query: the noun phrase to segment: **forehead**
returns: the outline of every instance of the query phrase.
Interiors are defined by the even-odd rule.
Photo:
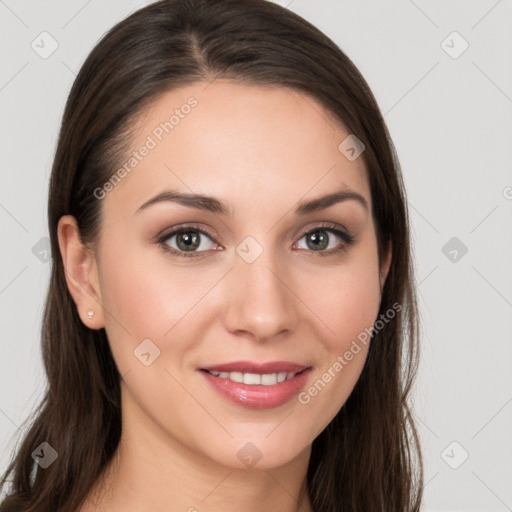
[[[350,133],[342,123],[310,96],[286,87],[247,85],[225,80],[216,80],[211,83],[199,82],[164,93],[142,112],[134,127],[131,147],[138,157],[127,155],[125,162],[126,176],[107,197],[108,202],[121,202],[135,211],[149,196],[168,189],[212,195],[225,198],[233,205],[233,215],[242,206],[253,213],[261,213],[262,208],[281,202],[291,206],[300,200],[342,189],[350,189],[364,196],[371,205],[364,162],[362,157],[350,162],[338,147]]]

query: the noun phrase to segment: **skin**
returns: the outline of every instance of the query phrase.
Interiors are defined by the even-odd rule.
[[[162,95],[137,122],[132,148],[140,148],[156,126],[193,96],[199,103],[102,201],[103,217],[100,237],[94,251],[80,245],[74,217],[64,215],[59,222],[58,235],[68,286],[84,324],[93,329],[105,328],[121,375],[123,437],[114,461],[80,511],[245,511],[278,510],[286,512],[312,510],[308,498],[299,494],[305,480],[312,443],[345,403],[360,376],[367,353],[366,346],[306,405],[294,398],[279,407],[265,410],[248,409],[228,401],[211,388],[197,368],[236,360],[292,361],[313,367],[304,389],[308,390],[366,328],[371,328],[378,315],[380,295],[391,262],[391,246],[379,266],[370,192],[363,158],[349,161],[337,148],[350,132],[314,99],[286,88],[251,86],[218,79],[210,84],[198,83]],[[193,222],[213,233],[212,238],[200,234],[199,257],[182,257],[165,252],[154,239],[163,229]],[[136,212],[144,202],[166,189],[211,195],[229,204],[232,217],[212,213],[165,201]],[[342,189],[352,190],[365,198],[368,210],[355,200],[345,200],[320,211],[300,217],[293,214],[298,203]],[[357,238],[350,246],[331,231],[320,232],[329,238],[328,249],[315,249],[306,233],[324,222],[334,223]],[[134,354],[135,348],[147,337],[160,349],[160,355],[147,367]],[[259,258],[248,264],[235,250],[250,235],[264,248]],[[245,466],[236,455],[248,441],[262,453],[254,467]],[[175,235],[164,243],[176,250],[183,249]],[[321,258],[320,254],[342,245],[347,249]],[[88,319],[87,310],[94,309],[94,318]]]

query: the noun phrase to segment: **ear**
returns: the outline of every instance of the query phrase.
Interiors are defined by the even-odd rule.
[[[392,258],[392,244],[391,239],[388,243],[386,251],[381,263],[380,276],[380,288],[382,292],[391,264]]]
[[[104,318],[95,252],[84,246],[80,238],[76,218],[70,215],[64,215],[59,219],[58,228],[58,240],[68,289],[77,307],[79,315],[84,325],[92,329],[99,329],[104,327]],[[93,317],[89,318],[88,311],[94,311]]]

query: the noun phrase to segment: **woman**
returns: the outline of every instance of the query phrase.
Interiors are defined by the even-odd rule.
[[[162,0],[139,10],[114,27],[95,47],[77,76],[66,105],[50,183],[48,212],[53,264],[43,324],[43,351],[49,386],[35,420],[3,478],[14,480],[0,511],[92,511],[159,510],[399,511],[420,510],[423,477],[421,451],[408,400],[418,362],[417,317],[405,196],[399,165],[385,123],[368,85],[348,57],[315,27],[290,11],[264,0]]]

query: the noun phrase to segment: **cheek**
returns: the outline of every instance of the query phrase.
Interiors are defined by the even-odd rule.
[[[316,272],[304,282],[304,289],[308,291],[307,296],[307,304],[324,326],[319,332],[327,332],[326,342],[328,350],[341,349],[364,329],[372,326],[378,314],[380,303],[380,293],[377,254],[372,251],[358,251],[337,268],[332,267]]]
[[[164,294],[165,283],[158,279],[151,271],[138,263],[143,260],[138,258],[137,253],[133,254],[113,259],[105,258],[104,262],[102,280],[102,296],[104,306],[108,313],[105,318],[105,324],[113,326],[117,323],[128,331],[149,336],[149,332],[143,332],[148,328],[155,332],[160,332],[163,326],[159,326],[159,319],[165,318],[161,315],[168,301],[169,297]]]
[[[161,338],[170,329],[168,312],[171,307],[179,308],[179,290],[167,279],[162,278],[147,257],[148,249],[128,243],[119,236],[112,235],[102,250],[100,276],[105,328],[115,357],[121,370],[132,366],[136,360],[132,351],[145,339],[151,339],[161,350]]]
[[[311,290],[308,303],[318,320],[316,330],[318,342],[322,343],[323,356],[319,359],[320,363],[310,381],[309,385],[299,397],[299,402],[310,412],[326,424],[334,417],[346,401],[358,381],[367,356],[371,334],[371,329],[377,317],[380,304],[380,294],[377,253],[370,248],[356,252],[337,269],[316,273],[315,278],[310,281],[305,289]]]
[[[157,366],[165,366],[171,360],[180,359],[199,342],[199,337],[195,335],[204,320],[203,300],[217,278],[200,272],[195,272],[183,266],[172,264],[157,247],[150,248],[138,242],[127,243],[119,236],[113,235],[104,247],[101,257],[100,276],[105,327],[112,348],[113,354],[121,373],[139,367],[140,363],[134,356],[134,352],[145,339],[151,340],[160,352],[155,362]]]

